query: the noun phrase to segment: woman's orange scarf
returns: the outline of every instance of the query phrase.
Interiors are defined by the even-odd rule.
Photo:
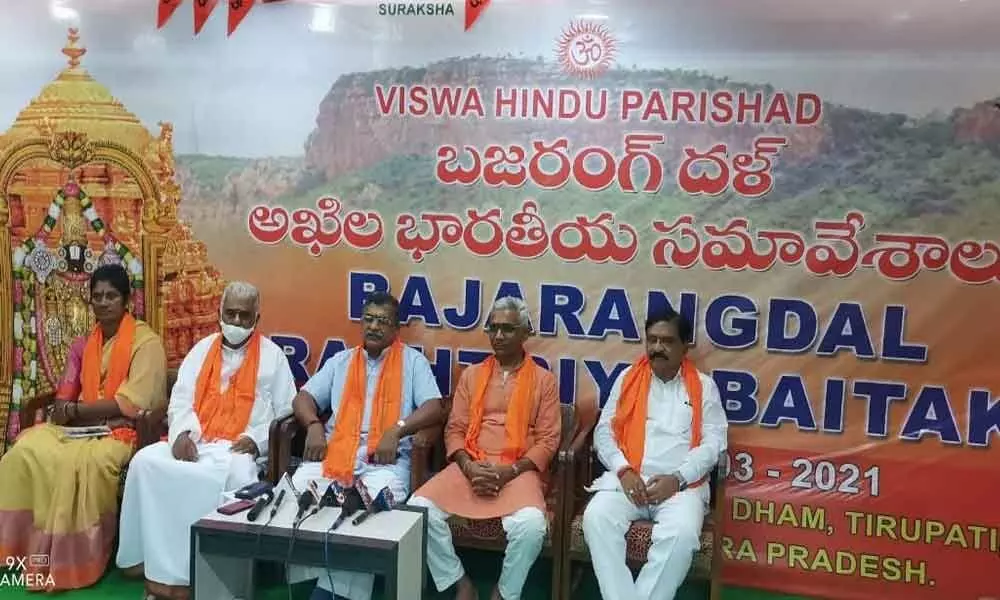
[[[136,321],[130,313],[126,312],[121,320],[111,351],[105,376],[102,383],[101,373],[104,343],[103,332],[99,325],[95,326],[87,340],[83,355],[81,381],[82,403],[94,403],[104,400],[114,400],[118,389],[127,378],[130,369],[132,348],[136,333]]]
[[[616,412],[612,422],[612,431],[631,469],[636,473],[640,473],[642,459],[644,455],[645,435],[648,410],[648,397],[653,375],[648,356],[643,356],[632,365],[623,383]],[[701,380],[693,361],[685,357],[681,364],[679,374],[682,378],[692,409],[692,426],[690,447],[694,448],[700,445],[702,436],[702,410],[703,392]],[[693,487],[699,483],[693,483],[688,487]]]
[[[533,402],[537,365],[530,356],[526,356],[524,364],[517,371],[514,390],[508,402],[505,423],[505,444],[501,454],[501,464],[512,464],[521,458],[526,450],[528,429]],[[486,395],[491,377],[498,365],[496,358],[491,355],[482,364],[469,410],[469,422],[465,440],[465,449],[472,459],[478,461],[483,460],[486,455],[479,445],[479,439],[484,413]]]
[[[246,429],[256,397],[256,387],[260,358],[260,334],[254,331],[248,343],[246,355],[237,372],[231,376],[226,392],[221,392],[222,350],[222,334],[213,341],[200,370],[195,389],[195,411],[202,429],[201,438],[206,441],[222,440],[235,441]]]
[[[85,404],[91,404],[106,400],[117,401],[116,395],[119,388],[127,379],[131,363],[131,356],[137,328],[136,321],[130,313],[126,312],[121,321],[114,340],[103,382],[101,377],[104,345],[103,332],[100,326],[96,325],[87,339],[83,354],[81,372],[81,396],[79,401]],[[127,444],[134,444],[137,438],[136,430],[131,427],[117,427],[110,432],[112,438]]]
[[[360,441],[360,432],[364,414],[367,388],[366,359],[364,346],[356,347],[349,366],[332,436],[329,441],[323,464],[323,476],[348,486],[353,483],[355,459]],[[399,419],[402,399],[402,388],[403,344],[398,339],[383,352],[387,352],[373,397],[367,442],[367,449],[369,456],[374,453],[384,432],[392,428]]]

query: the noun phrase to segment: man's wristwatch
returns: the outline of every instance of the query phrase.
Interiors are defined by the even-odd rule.
[[[679,486],[677,491],[683,491],[687,489],[689,485],[685,478],[678,471],[672,474],[677,479]]]
[[[405,420],[401,419],[399,419],[395,424],[396,428],[402,431],[405,426]]]

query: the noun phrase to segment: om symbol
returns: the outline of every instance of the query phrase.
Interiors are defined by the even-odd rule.
[[[580,67],[588,67],[598,63],[603,55],[604,50],[601,44],[592,35],[588,34],[573,42],[571,56],[572,60]]]
[[[616,40],[605,26],[586,21],[574,22],[565,29],[557,42],[556,57],[566,74],[587,78],[593,78],[606,71],[612,65],[616,52]]]

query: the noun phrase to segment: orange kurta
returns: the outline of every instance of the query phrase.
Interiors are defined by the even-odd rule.
[[[532,410],[527,436],[526,450],[521,457],[531,459],[539,470],[522,473],[503,488],[497,497],[481,497],[474,494],[470,483],[454,462],[416,491],[414,495],[426,498],[447,513],[471,519],[483,519],[504,516],[526,507],[535,507],[545,512],[545,505],[541,473],[545,472],[558,449],[561,433],[561,414],[555,376],[549,370],[538,368],[532,398]],[[498,368],[491,377],[486,391],[479,443],[488,461],[499,465],[506,440],[505,427],[508,402],[514,391],[516,376],[512,373],[505,376]],[[462,373],[455,391],[451,413],[445,431],[445,444],[449,458],[457,451],[465,448],[465,438],[469,423],[469,408],[482,365],[472,365]]]

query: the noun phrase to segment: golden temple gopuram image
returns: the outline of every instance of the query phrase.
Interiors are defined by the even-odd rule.
[[[162,334],[171,367],[176,367],[194,342],[217,328],[219,300],[225,284],[218,271],[208,263],[206,248],[176,216],[181,195],[176,179],[172,124],[161,121],[152,133],[82,66],[86,53],[76,29],[70,29],[64,49],[66,67],[30,101],[0,138],[0,315],[0,448],[1,455],[20,431],[18,411],[32,397],[52,390],[61,375],[70,342],[93,327],[88,291],[89,274],[100,264],[119,263],[128,269],[134,290],[132,312]]]

